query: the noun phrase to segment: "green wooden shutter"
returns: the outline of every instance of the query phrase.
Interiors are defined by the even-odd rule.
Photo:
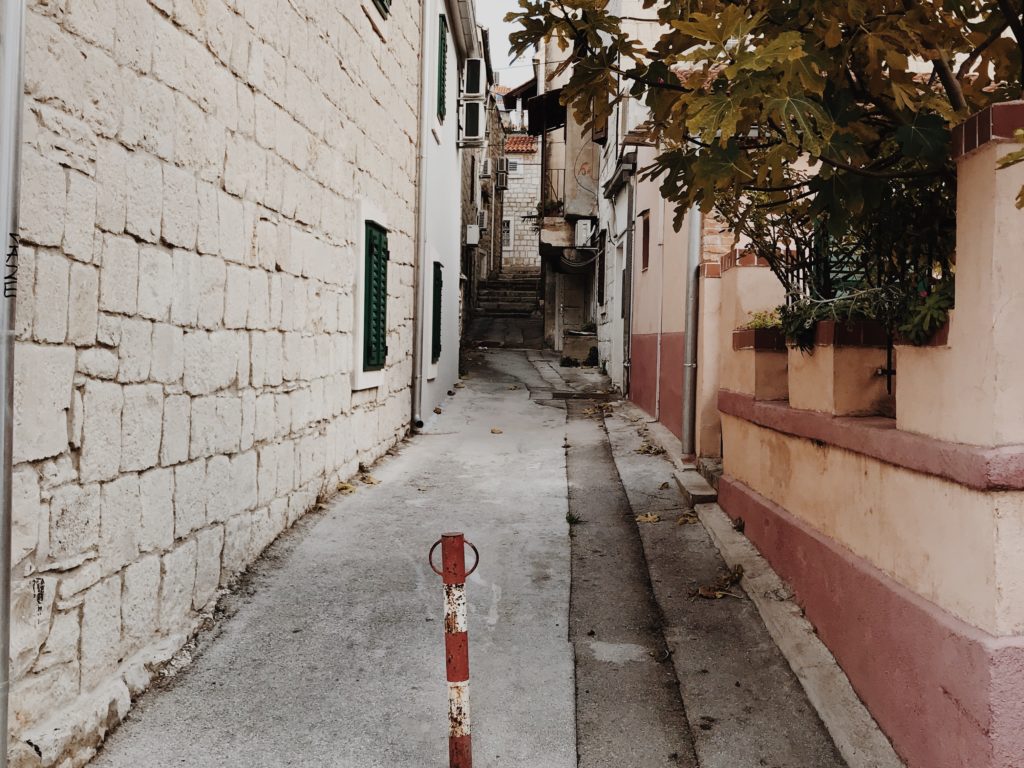
[[[440,359],[442,348],[442,320],[443,286],[442,264],[434,261],[433,270],[433,304],[432,309],[433,313],[432,334],[432,362],[436,363]]]
[[[448,23],[445,15],[441,15],[439,29],[438,70],[437,114],[440,121],[444,122],[446,115],[446,89],[448,46]]]
[[[389,257],[387,231],[373,222],[366,222],[366,243],[364,285],[364,324],[363,371],[381,370],[385,365],[388,351],[387,344],[387,265]]]

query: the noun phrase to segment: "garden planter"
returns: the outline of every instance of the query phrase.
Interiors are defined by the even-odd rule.
[[[888,338],[885,329],[877,323],[867,322],[838,323],[834,321],[822,321],[817,326],[814,347],[810,353],[793,347],[788,353],[789,402],[792,408],[822,412],[838,416],[891,414],[892,398],[887,391],[887,378],[878,371],[887,367]]]
[[[740,329],[732,332],[732,358],[730,368],[730,381],[724,385],[727,389],[752,395],[759,400],[784,400],[788,397],[787,358],[785,338],[778,329]]]

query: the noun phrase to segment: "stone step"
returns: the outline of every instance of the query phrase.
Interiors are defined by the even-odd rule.
[[[684,508],[693,509],[697,504],[712,503],[717,501],[717,493],[696,468],[675,471],[674,476],[684,503]]]

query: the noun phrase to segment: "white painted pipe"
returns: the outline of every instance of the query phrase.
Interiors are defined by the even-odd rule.
[[[701,210],[695,206],[690,213],[690,221],[687,269],[685,344],[683,402],[682,450],[684,457],[696,456],[697,366],[699,320],[699,286],[703,236],[703,216]]]
[[[12,494],[11,489],[12,467],[15,315],[17,291],[21,124],[24,72],[24,56],[25,0],[3,0],[3,16],[0,28],[0,234],[3,238],[5,260],[2,307],[0,311],[0,457],[0,731],[2,735],[0,746],[0,768],[7,767],[10,676],[10,638]]]
[[[426,196],[428,161],[427,149],[433,115],[430,110],[430,90],[428,86],[431,70],[429,53],[431,49],[429,45],[430,15],[427,2],[423,2],[421,14],[421,33],[420,106],[418,147],[416,248],[415,252],[413,288],[414,298],[413,321],[413,362],[411,420],[413,430],[423,427],[422,413],[423,367],[424,342],[422,336],[425,325],[422,319],[425,308],[425,280],[423,272],[427,260],[426,249],[427,219]]]

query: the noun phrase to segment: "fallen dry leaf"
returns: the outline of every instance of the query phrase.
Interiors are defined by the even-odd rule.
[[[350,495],[356,491],[356,487],[348,483],[338,483],[337,490],[338,492],[344,495]]]
[[[652,513],[638,516],[635,519],[637,523],[656,523],[661,521],[660,516]]]
[[[660,490],[667,490],[671,487],[669,482],[665,480],[659,487]]]
[[[703,585],[690,593],[690,598],[719,599],[727,596],[742,600],[741,596],[729,591],[734,586],[738,584],[742,579],[744,572],[742,565],[736,565],[733,569],[722,572],[717,580],[710,584]]]
[[[457,382],[454,386],[455,389],[460,389],[465,388],[465,384],[461,382]]]
[[[646,441],[644,441],[640,448],[636,450],[636,454],[657,456],[665,454],[665,449],[651,444]]]
[[[434,413],[439,415],[443,413],[443,412],[442,408],[438,407],[435,407],[434,412]]]
[[[503,430],[499,428],[495,427],[491,429],[491,433],[497,435],[503,434]]]
[[[695,512],[691,511],[686,511],[677,519],[677,524],[682,525],[695,524],[699,522],[699,518]]]
[[[512,385],[507,388],[511,391],[518,390],[520,387],[517,385]]]
[[[377,485],[381,482],[368,473],[365,473],[360,476],[360,481],[367,485]]]

